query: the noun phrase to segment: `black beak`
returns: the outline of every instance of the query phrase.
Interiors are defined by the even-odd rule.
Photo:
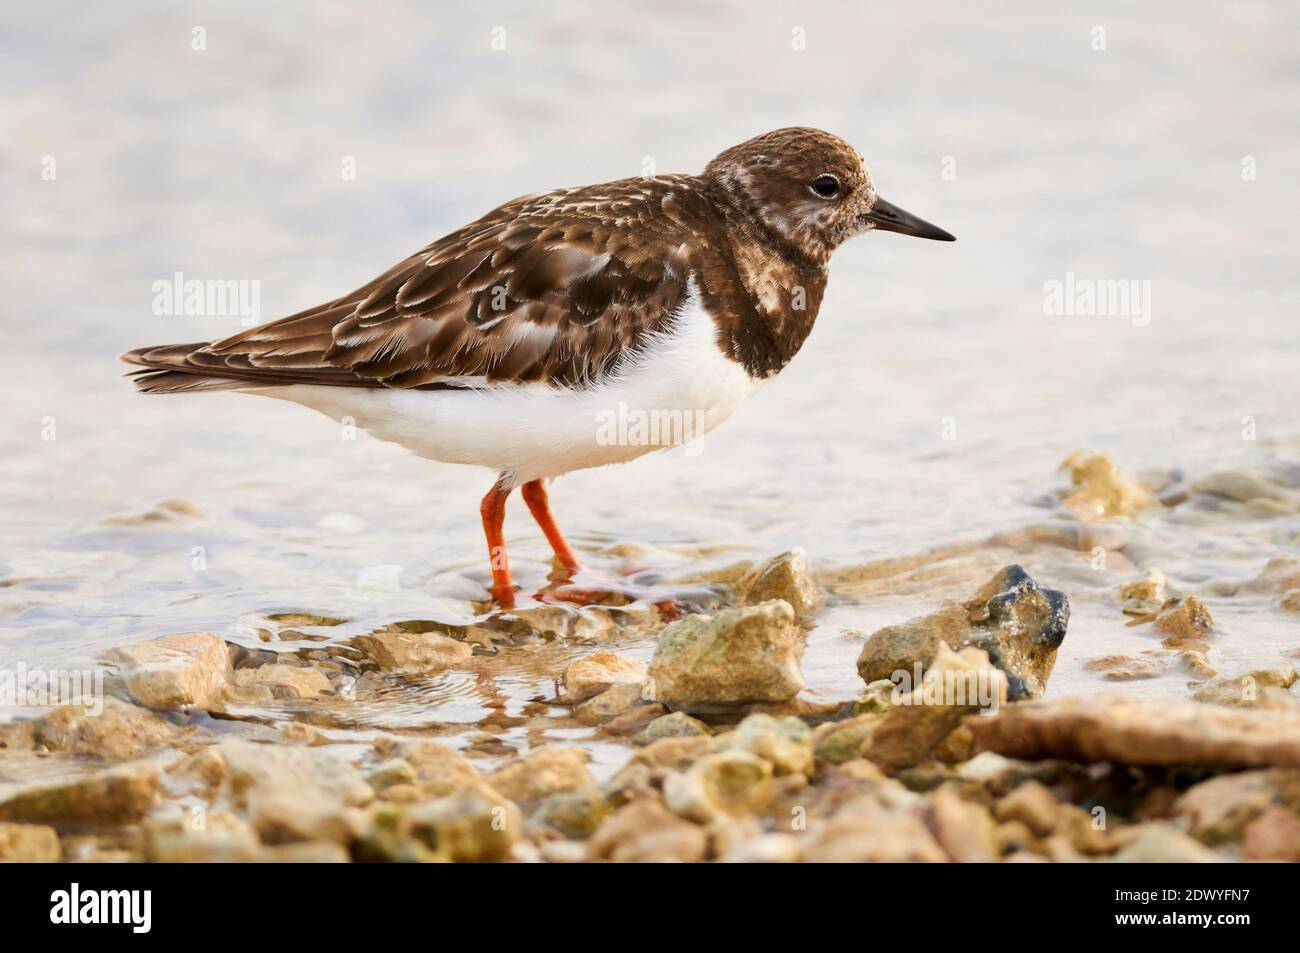
[[[878,197],[871,210],[866,216],[866,220],[873,224],[874,228],[927,239],[943,241],[956,241],[955,236],[946,231],[911,214]]]

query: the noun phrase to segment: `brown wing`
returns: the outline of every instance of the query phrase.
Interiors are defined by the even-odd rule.
[[[469,386],[486,381],[539,381],[579,386],[595,381],[666,321],[685,298],[690,267],[687,234],[679,215],[684,198],[669,180],[626,180],[518,199],[416,253],[356,292],[324,305],[210,344],[141,349],[124,356],[129,361],[174,374],[163,390],[189,390],[173,376],[177,372],[226,381],[407,388]]]

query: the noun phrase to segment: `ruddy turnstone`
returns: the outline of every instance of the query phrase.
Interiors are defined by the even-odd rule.
[[[948,242],[955,237],[878,197],[861,155],[839,137],[811,128],[784,128],[751,139],[719,154],[700,175],[679,174],[629,179],[520,197],[413,254],[366,285],[328,303],[217,341],[141,348],[124,354],[140,392],[162,394],[230,389],[296,401],[437,461],[485,466],[499,474],[480,507],[491,562],[492,594],[501,607],[513,606],[514,592],[503,535],[506,499],[516,486],[565,570],[575,575],[581,564],[550,513],[544,481],[574,470],[617,463],[700,436],[677,421],[697,421],[705,432],[729,417],[760,384],[780,372],[800,349],[817,317],[832,252],[845,240],[874,229]],[[611,432],[611,413],[669,424]]]

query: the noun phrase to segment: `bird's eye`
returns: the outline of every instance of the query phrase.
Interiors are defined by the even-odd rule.
[[[840,182],[834,175],[828,174],[824,174],[817,177],[811,184],[811,189],[819,196],[825,198],[832,198],[839,192],[840,186]]]

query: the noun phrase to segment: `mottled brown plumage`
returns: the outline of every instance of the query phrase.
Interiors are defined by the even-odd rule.
[[[818,130],[795,128],[771,132],[721,153],[700,176],[674,175],[624,180],[521,197],[422,249],[371,282],[340,299],[212,343],[134,349],[122,358],[144,367],[135,382],[145,392],[171,392],[301,383],[359,387],[428,388],[534,382],[583,387],[597,382],[671,319],[695,279],[702,302],[718,323],[718,346],[757,378],[784,368],[809,334],[821,303],[830,254],[839,243],[871,226],[870,213],[877,200],[860,156],[842,140]],[[833,201],[814,193],[808,183],[829,173],[842,187]]]

